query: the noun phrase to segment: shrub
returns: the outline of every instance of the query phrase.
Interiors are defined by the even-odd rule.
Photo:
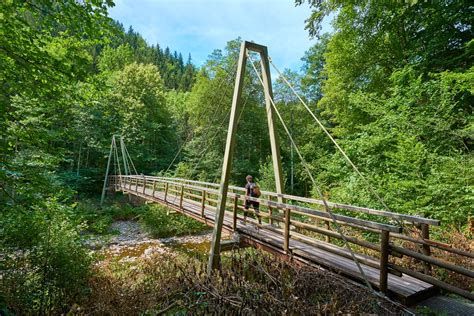
[[[175,213],[167,214],[168,209],[166,207],[158,205],[151,205],[149,206],[145,206],[146,210],[143,213],[140,221],[144,229],[154,237],[159,238],[173,236],[177,236],[197,233],[207,229],[207,226],[191,218]]]
[[[36,206],[29,210],[17,208],[12,209],[1,217],[2,226],[0,252],[4,259],[0,265],[2,276],[0,287],[0,292],[3,296],[0,300],[4,302],[3,310],[8,309],[19,314],[58,314],[65,311],[67,307],[88,292],[87,284],[92,258],[87,249],[83,246],[80,233],[84,226],[78,223],[71,207],[62,205],[55,200],[50,200],[41,205]]]

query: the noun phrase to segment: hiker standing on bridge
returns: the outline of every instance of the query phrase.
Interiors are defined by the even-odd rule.
[[[246,196],[248,196],[258,198],[260,195],[260,191],[258,187],[253,181],[253,177],[249,174],[246,178],[247,183],[246,183],[245,187],[246,191]],[[246,199],[245,203],[244,220],[246,222],[247,215],[247,211],[248,211],[251,204],[256,214],[257,220],[258,218],[258,223],[261,224],[261,218],[259,215],[259,202]]]

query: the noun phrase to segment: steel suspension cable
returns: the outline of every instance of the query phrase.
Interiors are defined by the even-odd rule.
[[[357,266],[367,286],[375,295],[380,297],[388,301],[397,306],[403,310],[408,314],[415,315],[414,313],[409,310],[404,306],[394,301],[381,292],[376,292],[371,285],[366,276],[361,266],[341,229],[334,216],[325,198],[312,175],[310,171],[307,163],[301,154],[297,146],[276,106],[272,98],[269,98],[270,102],[276,113],[286,132],[289,137],[292,144],[300,159],[314,186],[316,187],[318,194],[323,202],[324,206],[326,210],[330,216],[337,231],[343,240],[346,247],[349,251],[353,260]],[[254,70],[256,73],[263,87],[264,87],[263,82],[258,73],[257,69],[253,66]],[[249,59],[252,60],[250,56],[249,55]]]
[[[268,98],[285,130],[302,163],[312,182],[314,187],[316,188],[318,194],[323,202],[325,209],[329,215],[337,231],[344,243],[346,247],[349,251],[351,256],[367,286],[372,292],[376,293],[368,280],[366,275],[361,266],[344,234],[329,206],[325,198],[315,180],[311,172],[308,164],[302,155],[293,138],[287,127],[272,98],[268,94]],[[248,58],[252,61],[252,66],[260,82],[265,90],[265,86],[262,79],[253,63],[253,60],[250,54],[247,54]]]
[[[121,187],[123,188],[122,177],[120,162],[118,154],[118,151],[115,136],[113,136],[113,140],[114,146],[115,156],[117,160],[117,162],[119,173],[119,178]]]
[[[273,68],[277,71],[279,75],[284,81],[304,106],[305,108],[310,114],[320,127],[333,143],[346,160],[352,167],[355,171],[364,181],[371,192],[387,210],[390,210],[386,204],[380,196],[371,185],[364,175],[363,175],[341,147],[340,146],[329,132],[322,123],[311,110],[309,107],[300,96],[296,91],[293,86],[276,66],[275,66],[270,57],[268,59]]]
[[[226,82],[233,77],[235,77],[235,74],[237,70],[236,67],[237,62],[236,60],[232,67],[233,70],[235,68],[233,75],[229,72],[227,78],[224,80],[221,79],[216,90],[225,91],[223,97],[222,96],[218,103],[218,107],[214,112],[213,118],[210,120],[212,121],[214,120],[222,103],[222,101],[229,86],[228,82],[224,90],[220,90],[221,87],[224,82]],[[191,138],[192,133],[190,132],[186,138],[186,139],[181,145],[179,149],[171,162],[168,167],[165,171],[165,173],[168,172],[171,167],[187,143]],[[213,95],[212,101],[214,101],[217,95]],[[199,119],[201,119],[204,115],[204,113],[202,113]],[[222,69],[225,71],[224,67]],[[209,103],[212,104],[212,102]]]
[[[243,104],[242,109],[239,116],[237,121],[237,125],[238,125],[243,114],[245,107],[250,96],[250,94],[247,94],[246,98]],[[216,182],[217,178],[218,180],[218,175],[216,175],[216,178],[215,176],[213,182]],[[230,110],[229,113],[230,115]]]
[[[122,139],[121,137],[122,141],[122,142],[125,150],[124,150],[127,156],[128,160],[130,160],[130,162],[132,166],[136,176],[137,174],[138,176],[138,173],[136,169],[132,159],[129,153],[124,141],[123,140],[123,136]],[[128,164],[128,161],[127,162]],[[129,169],[130,171],[130,168]]]
[[[196,171],[197,168],[201,162],[206,152],[207,152],[211,145],[213,140],[217,137],[220,128],[223,127],[223,126],[227,119],[230,115],[231,110],[229,108],[229,110],[224,118],[216,130],[216,132],[210,140],[211,141],[208,141],[206,146],[201,152],[200,157],[197,162],[198,163],[195,163],[193,168],[190,172],[189,175],[192,176],[193,172]],[[201,144],[204,145],[204,142]]]
[[[392,212],[380,195],[377,192],[368,179],[364,176],[329,132],[326,128],[309,107],[306,103],[297,92],[292,85],[274,63],[270,57],[267,57],[270,63],[291,90],[296,97],[297,97],[319,126],[330,139],[339,151],[361,179],[363,180],[369,190],[376,198],[386,210]],[[391,219],[391,221],[396,223],[406,229],[412,233],[416,234],[423,238],[418,231],[414,231],[409,227],[406,226],[401,220],[395,219]]]
[[[219,128],[221,128],[230,114],[231,110],[231,108],[230,108],[226,116],[221,122],[210,142],[208,142],[208,146],[202,151],[199,159],[190,173],[190,177],[192,174],[197,168],[197,167],[201,162],[204,156],[204,155],[207,151],[212,143],[212,142],[217,136],[219,132]],[[238,118],[237,124],[239,123],[243,113],[245,107],[250,96],[250,94],[247,94],[246,98],[243,104],[242,109]],[[236,74],[236,69],[234,72],[234,77]],[[216,178],[214,178],[215,182]]]

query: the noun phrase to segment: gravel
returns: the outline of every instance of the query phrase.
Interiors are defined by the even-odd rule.
[[[146,258],[174,251],[171,246],[178,244],[200,243],[209,242],[212,237],[212,231],[210,230],[197,235],[162,238],[153,238],[148,234],[142,230],[139,223],[135,221],[116,221],[111,226],[111,230],[118,234],[106,237],[93,235],[89,237],[86,243],[91,250],[98,251],[106,255],[106,259],[116,258],[120,262],[132,262],[140,258]]]

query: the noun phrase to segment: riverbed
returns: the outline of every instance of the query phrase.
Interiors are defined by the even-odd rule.
[[[91,236],[86,244],[94,251],[104,255],[104,259],[112,259],[121,262],[133,262],[139,259],[144,259],[163,254],[174,252],[179,252],[198,257],[206,257],[209,251],[212,234],[212,230],[210,229],[195,235],[179,236],[175,236],[164,238],[152,238],[150,235],[143,231],[139,223],[131,220],[125,221],[116,221],[111,225],[110,230],[112,234],[106,237],[98,236]]]

